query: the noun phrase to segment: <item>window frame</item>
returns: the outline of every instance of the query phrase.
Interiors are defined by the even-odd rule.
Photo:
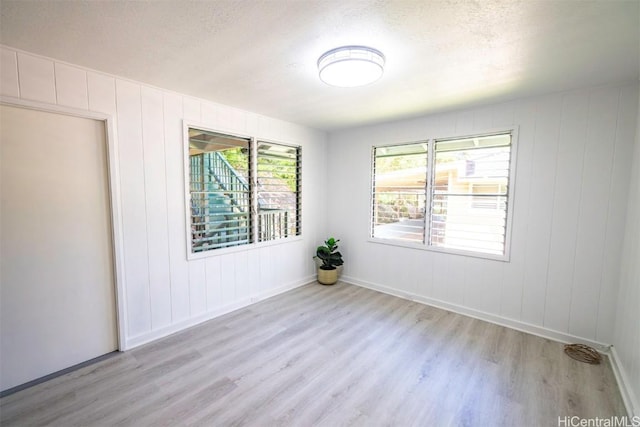
[[[515,197],[515,190],[518,138],[518,126],[494,129],[466,134],[457,134],[430,138],[419,137],[412,141],[383,144],[371,144],[370,149],[371,154],[370,175],[370,191],[368,233],[368,242],[429,251],[506,262],[510,262],[512,228]],[[509,173],[508,180],[506,218],[504,240],[504,253],[500,255],[462,249],[433,246],[430,242],[433,190],[433,184],[435,180],[435,147],[436,141],[440,141],[484,137],[499,134],[511,134],[509,165],[508,169]],[[427,156],[426,197],[426,207],[424,219],[424,232],[422,242],[414,242],[391,238],[374,237],[373,233],[375,224],[374,214],[375,192],[375,152],[377,148],[408,145],[425,142],[428,144]]]
[[[185,236],[186,244],[186,257],[188,261],[207,258],[259,248],[278,245],[302,240],[302,144],[275,141],[223,128],[216,128],[191,121],[183,120],[183,142],[182,146],[183,160],[184,215]],[[193,252],[191,212],[190,165],[189,149],[190,145],[189,130],[194,129],[249,140],[249,188],[250,208],[249,215],[250,241],[243,244],[206,250],[198,252]],[[257,142],[264,142],[287,146],[295,148],[299,151],[298,182],[298,205],[300,222],[298,234],[272,240],[258,241],[257,230],[258,195],[257,176]]]

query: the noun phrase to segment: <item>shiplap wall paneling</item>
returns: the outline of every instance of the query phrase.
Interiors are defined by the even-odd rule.
[[[200,101],[196,99],[189,97],[183,97],[183,116],[184,120],[197,122],[200,123],[202,122],[201,105]]]
[[[274,272],[274,278],[275,280],[270,289],[271,291],[279,286],[287,284],[286,280],[289,273],[289,271],[286,271],[287,263],[285,263],[285,259],[292,259],[294,256],[294,251],[291,251],[290,248],[282,248],[285,250],[278,250],[276,245],[276,247],[271,248],[270,254],[272,262],[272,268]]]
[[[200,103],[201,107],[201,122],[211,128],[215,129],[220,128],[218,121],[218,109],[216,105],[212,103],[203,101]]]
[[[298,241],[292,247],[291,256],[287,259],[282,259],[282,267],[288,270],[287,285],[291,285],[295,281],[295,277],[307,275],[308,276],[311,272],[311,277],[315,277],[315,267],[313,267],[313,258],[318,242],[314,240],[309,247],[304,241]]]
[[[248,258],[247,261],[248,278],[249,288],[249,295],[255,296],[260,294],[260,279],[261,275],[260,266],[260,252],[257,250],[255,250],[247,253]]]
[[[248,252],[235,252],[233,258],[232,263],[233,261],[235,275],[234,277],[236,286],[235,289],[236,296],[234,298],[238,297],[243,298],[249,297],[251,289],[249,281],[250,280],[249,269],[253,267],[253,266],[249,264]]]
[[[495,129],[502,128],[506,128],[515,125],[515,108],[514,108],[517,104],[513,102],[509,102],[495,105],[491,108],[491,123],[490,127]]]
[[[620,101],[618,111],[610,186],[608,190],[609,196],[601,282],[598,299],[601,303],[598,308],[598,317],[596,338],[600,341],[608,341],[613,335],[616,314],[617,296],[619,292],[620,274],[620,261],[623,256],[623,246],[618,236],[625,235],[625,222],[627,211],[626,203],[619,203],[620,199],[627,201],[631,183],[631,172],[634,146],[627,142],[635,139],[634,125],[638,119],[638,97],[633,91],[622,88],[620,94]],[[640,327],[637,332],[640,336]]]
[[[188,265],[189,267],[189,289],[190,313],[191,317],[202,316],[207,310],[206,267],[207,259],[198,259],[196,260],[191,260]],[[234,282],[227,282],[229,287]]]
[[[17,56],[16,52],[7,49],[3,47],[0,50],[0,94],[12,97],[19,97],[20,93],[18,77],[18,73]]]
[[[543,324],[544,311],[547,286],[546,275],[549,258],[549,246],[551,235],[551,226],[553,211],[553,193],[556,176],[555,168],[559,133],[562,102],[561,96],[555,96],[541,99],[536,107],[535,125],[531,162],[531,174],[527,204],[528,210],[526,219],[527,229],[525,252],[523,291],[523,297],[522,320],[528,323],[539,325]]]
[[[222,293],[220,302],[221,306],[225,306],[234,302],[236,298],[236,274],[235,253],[232,253],[221,256],[221,263],[220,268],[222,288]],[[235,286],[227,286],[231,283],[235,284]]]
[[[151,317],[151,330],[159,329],[170,325],[172,321],[168,228],[166,172],[165,161],[164,125],[163,121],[164,113],[162,92],[152,88],[142,87],[141,96],[142,118],[142,134],[144,163],[145,203],[148,250],[149,278]]]
[[[578,227],[576,246],[576,257],[570,308],[569,332],[575,335],[595,338],[597,327],[598,298],[601,284],[607,214],[611,194],[609,193],[620,92],[606,89],[592,91],[590,96],[585,148],[580,205],[577,217]],[[626,204],[622,199],[613,203]]]
[[[272,290],[278,287],[288,285],[290,282],[289,278],[292,271],[289,268],[289,262],[297,257],[293,248],[281,248],[284,250],[279,250],[277,245],[276,247],[271,248],[275,281]]]
[[[482,108],[476,109],[473,119],[473,126],[474,132],[488,129],[492,128],[493,124],[494,108],[495,110],[496,106],[488,106]]]
[[[277,278],[277,282],[280,286],[290,284],[298,267],[295,265],[304,262],[300,258],[300,251],[296,250],[297,242],[290,246],[290,248],[279,245],[273,248],[276,253],[284,253],[286,256],[276,256],[275,260],[276,264],[275,266],[279,274]],[[286,252],[282,251],[286,248]]]
[[[260,268],[261,279],[260,284],[261,288],[261,292],[266,293],[271,289],[275,288],[276,284],[276,273],[274,265],[274,261],[275,253],[269,248],[263,247],[259,249],[260,257],[259,270]]]
[[[454,135],[465,135],[472,134],[476,129],[474,125],[476,114],[483,110],[482,107],[481,109],[467,110],[455,113],[455,126]]]
[[[55,63],[54,69],[55,74],[56,97],[58,105],[87,110],[88,106],[87,72],[83,70],[65,64]]]
[[[569,312],[573,274],[575,266],[576,239],[578,223],[576,213],[579,209],[584,158],[584,145],[588,115],[588,93],[572,93],[564,96],[561,114],[562,119],[560,129],[555,171],[558,178],[555,183],[553,204],[554,208],[549,251],[549,263],[547,271],[547,288],[544,317],[544,325],[552,329],[565,331],[569,329]]]
[[[342,274],[357,274],[362,277],[360,271],[366,268],[371,270],[371,274],[377,276],[380,268],[380,263],[375,252],[378,248],[374,245],[362,247],[358,250],[349,250],[358,243],[350,238],[366,239],[370,224],[367,216],[368,212],[362,208],[364,203],[369,199],[369,190],[365,191],[370,175],[364,176],[353,173],[349,181],[349,186],[357,190],[352,192],[351,197],[360,200],[356,204],[348,200],[349,195],[342,191],[332,192],[326,202],[331,204],[331,214],[329,219],[328,211],[319,215],[316,213],[316,220],[325,222],[326,235],[317,236],[316,246],[321,244],[329,237],[340,239],[339,250],[343,254],[345,263]],[[372,153],[358,144],[351,144],[347,143],[343,145],[344,151],[340,154],[348,158],[355,158],[363,157],[370,161]],[[333,159],[327,163],[327,177],[334,175],[345,176],[341,162]],[[343,234],[342,229],[333,223],[342,221],[346,224],[352,224],[355,228],[350,235]],[[303,196],[309,192],[303,186]],[[361,222],[357,222],[358,217],[362,218]],[[315,254],[315,247],[311,253]]]
[[[395,266],[388,270],[395,273],[395,278],[401,290],[410,294],[415,294],[418,290],[418,283],[420,279],[418,272],[420,253],[419,251],[408,251],[405,256],[400,258]]]
[[[128,317],[128,335],[134,337],[151,331],[151,317],[146,207],[145,199],[144,160],[142,133],[141,94],[140,86],[121,80],[116,80],[116,95],[120,174],[121,183],[122,213],[124,240],[125,268]]]
[[[431,275],[431,294],[424,294],[424,295],[440,301],[450,301],[448,293],[449,286],[449,267],[448,262],[449,256],[439,253],[434,253],[427,257],[428,258],[432,259],[433,268]]]
[[[49,104],[56,104],[55,75],[53,62],[45,59],[21,53],[17,53],[20,90],[20,95],[22,99],[37,101]]]
[[[184,199],[185,195],[183,153],[184,148],[183,137],[183,102],[181,96],[165,92],[163,105],[164,125],[165,164],[167,208],[168,238],[172,320],[172,322],[184,321],[190,317],[189,268],[187,261],[186,226],[186,217]]]
[[[241,132],[246,134],[246,113],[242,111],[235,108],[227,107],[219,110],[218,115],[218,119],[220,124],[225,128]]]
[[[377,276],[382,283],[394,283],[394,289],[401,291],[406,291],[401,281],[402,273],[400,272],[402,260],[392,255],[397,252],[399,248],[393,247],[386,248],[379,246],[377,246],[374,260],[377,271]]]
[[[418,259],[417,264],[419,265],[417,274],[419,278],[416,290],[416,295],[430,295],[435,299],[434,282],[434,270],[436,259],[435,255],[427,258],[422,257],[418,254],[415,255]]]
[[[372,245],[369,259],[367,263],[365,264],[368,270],[363,272],[375,277],[383,283],[390,283],[387,278],[389,276],[393,276],[394,266],[389,262],[393,260],[389,257],[385,257],[385,248],[377,245]],[[341,231],[337,234],[344,240],[350,240],[349,235],[345,236]],[[349,264],[348,261],[345,268],[343,269],[348,271]],[[388,248],[392,251],[394,248]],[[348,254],[346,259],[349,259]],[[359,251],[352,251],[351,253]]]
[[[463,305],[483,312],[492,313],[498,313],[500,309],[500,299],[494,296],[500,295],[500,290],[502,286],[503,270],[503,266],[501,261],[496,261],[489,263],[482,259],[469,257],[466,260],[464,271],[465,288]]]
[[[207,310],[214,310],[222,305],[223,282],[221,276],[221,261],[222,257],[213,257],[206,259],[205,266],[206,290],[206,297],[207,299],[206,304]]]
[[[640,304],[640,161],[640,112],[637,112],[635,144],[631,157],[633,161],[632,172],[628,194],[629,204],[626,214],[625,229],[625,234],[620,274],[620,285],[618,298],[616,306],[616,316],[614,338],[614,361],[624,382],[625,389],[623,392],[635,415],[640,416],[640,327],[640,312],[638,308]]]
[[[535,118],[537,106],[535,101],[522,102],[510,104],[510,109],[503,108],[499,111],[505,115],[507,110],[513,111],[514,120],[513,124],[518,126],[517,154],[515,176],[513,183],[515,189],[513,202],[511,231],[510,254],[510,261],[503,264],[503,280],[500,298],[501,306],[499,314],[507,318],[520,320],[522,318],[523,298],[524,270],[526,259],[527,236],[528,224],[526,220],[528,213],[528,203],[530,190],[532,182],[532,163],[528,160],[532,158],[534,144]],[[493,119],[499,121],[502,117]]]
[[[466,270],[465,266],[467,259],[466,257],[453,256],[446,256],[443,263],[446,267],[446,272],[447,276],[445,281],[446,285],[446,302],[456,305],[464,306],[465,296],[465,289],[464,289]],[[441,279],[439,276],[437,280]]]
[[[108,114],[114,117],[117,115],[116,98],[115,79],[112,77],[92,72],[87,72],[87,81],[88,109],[92,111],[104,113]]]

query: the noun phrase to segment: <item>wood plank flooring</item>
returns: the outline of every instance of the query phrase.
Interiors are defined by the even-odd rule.
[[[339,282],[336,286],[307,285],[179,333],[0,399],[0,421],[3,426],[57,425],[64,426],[388,426],[558,426],[558,416],[606,417],[626,415],[608,360],[602,365],[587,365],[565,356],[562,344],[428,306]]]

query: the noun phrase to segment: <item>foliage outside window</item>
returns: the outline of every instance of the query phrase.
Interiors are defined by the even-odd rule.
[[[510,179],[512,156],[512,132],[460,138],[430,140],[426,142],[377,147],[373,148],[373,214],[371,235],[375,238],[409,242],[447,251],[460,251],[504,258],[507,254],[510,189]]]
[[[195,254],[218,249],[283,238],[300,234],[300,147],[262,142],[256,142],[253,138],[241,137],[188,127],[188,185],[189,197],[188,204],[190,233],[189,240],[190,253]]]

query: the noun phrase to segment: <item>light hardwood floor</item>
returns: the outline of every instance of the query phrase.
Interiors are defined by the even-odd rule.
[[[135,426],[191,425],[206,426],[337,426],[342,425],[387,426],[558,426],[558,416],[607,417],[626,414],[608,360],[603,365],[590,365],[572,360],[564,354],[562,344],[431,307],[339,282],[336,286],[307,285],[163,339],[0,399],[0,419],[3,426],[55,425],[60,426],[128,425]]]

